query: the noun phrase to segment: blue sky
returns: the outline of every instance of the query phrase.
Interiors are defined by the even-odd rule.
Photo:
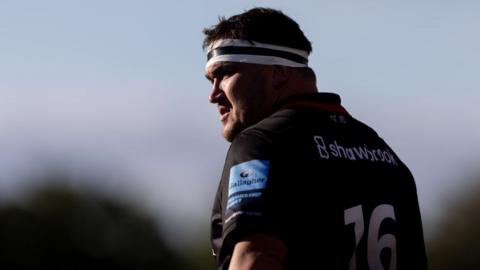
[[[176,223],[206,222],[228,144],[221,139],[217,111],[207,100],[210,87],[203,74],[205,56],[201,46],[203,28],[216,23],[219,16],[230,16],[255,6],[267,6],[281,9],[297,21],[314,45],[309,65],[317,72],[319,90],[339,93],[351,114],[376,129],[411,169],[416,178],[427,235],[431,234],[448,201],[453,201],[467,183],[468,175],[475,172],[480,157],[479,92],[480,40],[478,33],[480,5],[477,1],[171,1],[43,1],[1,0],[0,6],[0,150],[0,195],[8,199],[34,184],[27,176],[39,174],[53,166],[64,166],[75,174],[93,173],[107,176],[102,183],[90,183],[101,189],[128,195],[156,213],[167,212]]]

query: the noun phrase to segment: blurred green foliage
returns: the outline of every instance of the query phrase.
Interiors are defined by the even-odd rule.
[[[0,207],[0,269],[119,269],[212,269],[213,260],[209,253],[209,247],[207,243],[194,247],[185,247],[184,252],[176,251],[168,246],[162,237],[155,220],[133,207],[112,199],[70,189],[60,185],[48,185],[32,193],[24,202],[7,204]]]
[[[427,244],[427,249],[429,257],[429,263],[430,269],[439,270],[450,270],[454,269],[469,270],[476,270],[480,269],[480,173],[472,183],[456,201],[445,212],[444,218],[436,234]]]
[[[0,205],[0,269],[99,269],[106,270],[139,269],[185,269],[206,270],[214,268],[209,243],[195,243],[180,250],[171,248],[163,238],[158,224],[154,219],[132,205],[95,192],[89,192],[74,190],[58,183],[67,183],[68,179],[51,174],[54,184],[48,184],[34,191],[22,201]],[[445,212],[444,218],[434,237],[427,244],[430,269],[439,270],[455,269],[470,270],[480,270],[480,173],[472,184],[463,194],[463,198],[457,200]]]

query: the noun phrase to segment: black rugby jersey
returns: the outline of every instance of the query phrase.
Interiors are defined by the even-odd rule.
[[[369,127],[350,116],[340,104],[340,96],[328,93],[317,93],[293,97],[272,115],[241,132],[233,141],[228,152],[222,176],[214,202],[211,223],[211,238],[218,269],[227,269],[236,240],[247,234],[260,233],[272,235],[284,241],[288,248],[286,269],[427,269],[422,226],[414,180],[410,172],[386,143]]]

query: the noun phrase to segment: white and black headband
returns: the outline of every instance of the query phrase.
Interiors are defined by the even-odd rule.
[[[206,68],[217,62],[236,62],[269,65],[280,65],[292,67],[308,67],[308,52],[303,50],[282,46],[251,41],[235,39],[222,39],[212,43],[208,48]]]

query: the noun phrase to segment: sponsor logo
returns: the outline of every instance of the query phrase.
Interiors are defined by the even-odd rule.
[[[371,148],[365,144],[354,146],[345,146],[340,144],[335,140],[331,141],[327,141],[324,137],[320,136],[314,136],[313,138],[320,156],[323,159],[344,159],[353,161],[362,160],[373,162],[382,162],[398,166],[398,164],[394,156],[388,148]]]
[[[269,166],[269,160],[250,160],[233,166],[230,170],[228,189],[228,195],[227,210],[234,206],[239,205],[258,198],[262,196],[263,192],[267,185]]]
[[[251,170],[250,169],[246,169],[241,172],[240,173],[240,177],[244,178],[247,177],[251,174]]]
[[[266,186],[268,174],[269,164],[269,160],[251,160],[246,162],[241,163],[234,166],[230,169],[229,186],[229,196],[235,193],[240,192],[246,192],[260,189],[264,189]]]

